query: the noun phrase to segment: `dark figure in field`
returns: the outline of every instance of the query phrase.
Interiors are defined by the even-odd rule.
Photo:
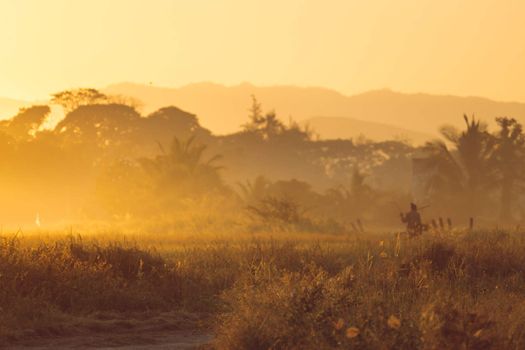
[[[401,213],[400,216],[402,222],[406,224],[407,228],[407,232],[411,237],[422,234],[423,230],[423,225],[421,221],[421,217],[417,209],[417,205],[411,202],[410,207],[411,208],[409,212],[405,214]]]

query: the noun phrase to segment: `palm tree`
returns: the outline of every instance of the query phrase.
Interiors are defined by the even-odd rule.
[[[428,167],[432,167],[435,171],[429,185],[436,196],[448,197],[458,195],[465,198],[467,206],[475,213],[479,211],[483,202],[482,197],[487,193],[487,189],[493,184],[494,172],[491,168],[491,159],[495,144],[495,138],[488,133],[486,125],[473,117],[470,119],[464,114],[466,130],[460,132],[452,127],[443,127],[440,131],[443,136],[453,147],[452,152],[443,141],[429,143],[423,148],[427,154],[426,163]]]
[[[488,133],[486,124],[476,121],[474,117],[469,121],[468,117],[464,114],[464,118],[467,129],[460,134],[455,133],[449,128],[443,128],[442,133],[447,140],[453,143],[457,151],[462,168],[466,178],[466,187],[470,203],[477,198],[476,194],[485,189],[492,183],[494,173],[491,169],[489,161],[494,150],[495,142],[495,138]]]
[[[342,218],[362,218],[377,201],[380,194],[375,191],[366,183],[367,175],[356,166],[354,166],[350,182],[348,186],[341,185],[328,189],[324,197],[325,203],[324,207],[329,208],[327,214],[336,216]]]
[[[219,167],[213,166],[213,163],[220,159],[221,155],[216,155],[205,161],[203,161],[203,155],[208,146],[204,145],[198,145],[194,143],[196,137],[192,136],[182,143],[176,136],[171,145],[170,153],[167,155],[169,164],[173,166],[184,166],[191,175],[195,175],[195,172],[204,169],[216,171],[221,168]]]
[[[508,221],[512,219],[512,204],[514,199],[516,187],[519,182],[524,180],[525,163],[525,135],[523,134],[522,125],[512,118],[503,117],[496,120],[500,128],[497,134],[497,143],[493,157],[493,164],[497,167],[499,175],[498,180],[500,187],[500,218],[504,221]]]
[[[244,183],[240,182],[238,184],[241,192],[241,196],[243,200],[246,204],[251,205],[260,201],[268,196],[271,182],[262,176],[258,176],[252,181],[249,180]]]
[[[195,138],[191,137],[185,141],[181,141],[175,136],[170,147],[169,152],[166,152],[163,146],[159,144],[161,154],[152,159],[141,159],[140,162],[144,170],[152,176],[155,180],[159,189],[174,188],[189,194],[192,191],[196,193],[223,186],[219,174],[220,166],[214,165],[222,156],[216,155],[207,160],[203,160],[203,156],[208,146],[195,144]]]

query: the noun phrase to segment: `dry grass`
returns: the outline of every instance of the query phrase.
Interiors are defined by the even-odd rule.
[[[377,234],[345,236],[290,233],[230,236],[209,235],[205,237],[158,235],[62,237],[28,235],[23,238],[3,238],[0,247],[0,306],[0,336],[13,339],[20,336],[28,329],[50,333],[57,332],[73,318],[112,313],[196,312],[216,315],[214,346],[219,349],[355,348],[368,349],[384,348],[459,349],[519,349],[525,347],[525,240],[520,233],[497,232],[452,233],[409,240],[390,234]]]

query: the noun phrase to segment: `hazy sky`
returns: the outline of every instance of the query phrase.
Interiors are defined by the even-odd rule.
[[[0,0],[0,96],[30,99],[47,97],[48,93],[71,87],[88,86],[101,87],[111,83],[127,81],[166,86],[180,86],[191,82],[210,81],[231,85],[246,81],[262,85],[287,84],[328,87],[350,94],[372,89],[387,88],[405,92],[422,92],[485,96],[501,100],[525,101],[525,0],[287,0]]]

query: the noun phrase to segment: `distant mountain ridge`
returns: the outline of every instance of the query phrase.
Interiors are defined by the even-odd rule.
[[[416,145],[422,144],[429,140],[435,138],[435,135],[415,131],[386,124],[374,122],[369,122],[352,118],[340,117],[314,117],[300,123],[309,127],[317,134],[327,139],[343,139],[347,138],[358,139],[362,137],[372,140],[391,140],[408,141]]]
[[[439,128],[444,125],[463,127],[463,114],[474,115],[492,125],[495,117],[500,116],[514,117],[521,122],[525,122],[525,104],[514,102],[500,102],[478,97],[461,97],[445,95],[415,94],[396,93],[390,90],[378,90],[350,96],[346,96],[336,91],[324,88],[285,86],[260,87],[247,83],[229,87],[212,83],[200,83],[187,85],[179,88],[164,88],[128,83],[110,85],[104,92],[127,95],[141,100],[145,105],[146,112],[168,105],[174,105],[197,115],[202,125],[220,134],[238,131],[247,118],[251,95],[255,96],[262,104],[264,111],[275,110],[280,120],[287,121],[290,117],[301,122],[309,121],[322,138],[351,137],[361,134],[376,139],[382,135],[405,135],[418,142],[424,137],[437,137]],[[343,123],[339,118],[347,118],[355,122]],[[337,116],[337,119],[327,117]]]
[[[261,102],[264,112],[275,110],[279,118],[285,122],[291,118],[303,124],[308,123],[323,138],[354,138],[362,135],[373,140],[396,139],[406,139],[419,143],[439,136],[438,129],[445,124],[463,128],[462,114],[474,115],[494,126],[494,117],[505,116],[513,117],[525,124],[525,103],[511,102],[500,102],[478,97],[460,97],[447,95],[413,94],[400,93],[389,90],[377,90],[351,96],[347,96],[331,89],[313,87],[279,86],[260,87],[245,83],[234,86],[228,86],[212,83],[196,83],[177,88],[168,88],[130,83],[119,83],[100,90],[106,93],[133,97],[144,103],[143,113],[147,114],[162,107],[173,105],[197,115],[202,125],[217,134],[224,134],[238,131],[247,119],[252,94]],[[28,102],[4,98],[0,98],[0,120],[14,116],[20,107],[28,106]]]

